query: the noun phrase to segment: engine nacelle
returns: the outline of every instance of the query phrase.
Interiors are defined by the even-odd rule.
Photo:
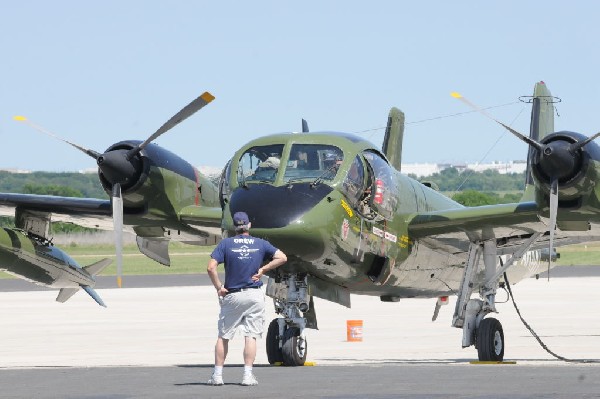
[[[591,193],[595,187],[597,176],[596,169],[593,165],[594,161],[600,161],[600,147],[593,141],[578,149],[572,151],[572,145],[588,138],[583,134],[566,131],[560,131],[547,136],[541,140],[542,150],[532,148],[531,169],[536,185],[536,191],[544,196],[548,196],[553,178],[558,179],[558,196],[560,201],[575,201]]]

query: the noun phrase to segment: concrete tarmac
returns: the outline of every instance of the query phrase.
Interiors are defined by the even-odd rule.
[[[450,327],[455,300],[441,309],[437,322],[431,322],[435,299],[409,299],[396,303],[381,303],[378,298],[353,296],[351,309],[321,300],[315,301],[320,330],[308,330],[308,360],[315,363],[314,367],[285,368],[268,366],[264,347],[264,339],[260,340],[255,373],[261,384],[257,387],[241,387],[243,338],[237,336],[231,343],[223,388],[205,385],[212,370],[218,303],[214,289],[206,285],[192,286],[200,281],[194,276],[187,276],[190,286],[113,289],[97,289],[109,308],[101,308],[82,291],[64,304],[54,302],[57,290],[0,292],[0,381],[3,398],[53,398],[278,397],[378,398],[399,397],[600,397],[600,368],[597,364],[569,363],[557,360],[541,348],[518,318],[511,303],[499,304],[497,318],[503,323],[506,345],[505,359],[517,364],[477,365],[468,363],[478,357],[474,348],[461,348],[461,331]],[[522,314],[552,351],[571,359],[600,360],[600,319],[595,305],[600,301],[600,276],[526,280],[514,286],[513,291]],[[346,320],[363,320],[363,342],[347,342]],[[275,317],[271,306],[267,306],[269,318]],[[498,302],[504,300],[503,292],[498,293]]]

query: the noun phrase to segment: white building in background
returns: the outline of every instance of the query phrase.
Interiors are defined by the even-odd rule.
[[[452,167],[456,168],[460,173],[467,169],[472,171],[481,172],[485,170],[497,170],[500,174],[513,173],[524,173],[527,165],[526,161],[511,161],[509,162],[495,162],[483,164],[471,163],[402,163],[402,173],[407,174],[414,174],[419,178],[438,173],[445,169]],[[207,176],[221,176],[222,168],[207,166],[199,166],[198,168],[201,173]]]
[[[468,169],[478,172],[491,169],[496,170],[501,174],[512,173],[522,173],[526,171],[527,161],[519,161],[499,162],[499,161],[485,164],[469,163],[402,163],[402,173],[407,174],[415,174],[418,178],[432,175],[448,168],[453,167],[461,172]],[[201,173],[207,176],[220,176],[223,167],[203,166],[199,166],[198,169]],[[32,173],[28,170],[0,168],[0,171],[7,171],[13,173]],[[97,173],[98,169],[94,167],[77,171],[80,173]]]
[[[432,174],[441,172],[442,170],[453,167],[457,169],[460,172],[467,170],[472,170],[477,172],[481,172],[485,170],[497,170],[499,174],[516,173],[521,173],[525,172],[527,165],[527,161],[511,161],[507,162],[497,162],[482,164],[472,163],[410,163],[402,164],[402,172],[405,174],[415,174],[418,178],[432,175]]]

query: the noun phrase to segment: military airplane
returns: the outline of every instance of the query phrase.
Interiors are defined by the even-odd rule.
[[[495,299],[498,288],[538,273],[545,267],[544,250],[551,264],[555,246],[599,240],[600,197],[596,184],[600,170],[600,148],[592,141],[595,137],[567,131],[554,132],[553,98],[543,81],[534,87],[530,134],[526,136],[497,121],[529,146],[526,189],[520,203],[465,208],[436,190],[434,185],[420,182],[401,173],[404,114],[392,107],[381,149],[357,135],[333,132],[310,132],[304,120],[301,133],[274,134],[253,140],[239,148],[224,168],[216,184],[174,154],[150,142],[208,103],[214,97],[205,92],[143,142],[131,140],[113,144],[102,154],[67,141],[67,143],[97,160],[100,182],[112,200],[99,200],[0,193],[0,205],[17,208],[17,230],[39,237],[50,220],[68,220],[86,226],[114,229],[117,234],[116,246],[119,275],[121,268],[119,234],[125,228],[135,232],[140,252],[168,266],[168,241],[177,240],[197,245],[209,245],[234,232],[232,216],[236,211],[247,211],[253,224],[252,234],[267,239],[287,254],[289,262],[269,274],[266,292],[273,300],[278,317],[269,324],[266,338],[267,360],[293,366],[304,365],[308,350],[305,329],[318,327],[313,298],[317,297],[350,307],[352,294],[377,296],[384,302],[396,302],[403,298],[436,298],[435,316],[450,294],[458,296],[451,325],[463,330],[462,347],[476,346],[479,360],[499,361],[504,358],[505,340],[500,320],[487,315],[497,312]],[[486,113],[455,92],[454,96],[489,117]]]

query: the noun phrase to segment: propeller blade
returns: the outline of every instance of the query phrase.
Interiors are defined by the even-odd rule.
[[[549,229],[550,237],[549,244],[548,277],[549,281],[549,277],[554,247],[553,239],[554,241],[555,230],[557,221],[558,201],[558,179],[554,178],[552,181],[550,191],[550,214]]]
[[[127,159],[130,159],[146,147],[151,142],[175,126],[195,113],[215,99],[213,95],[208,92],[205,92],[191,102],[159,128],[158,130],[142,143],[128,152]]]
[[[12,118],[16,121],[21,122],[31,127],[36,130],[45,134],[68,144],[81,151],[91,157],[97,159],[101,154],[93,150],[86,148],[62,138],[49,131],[38,125],[32,122],[23,116],[15,116]]]
[[[532,146],[540,151],[543,151],[544,146],[531,138],[522,134],[503,123],[499,121],[489,114],[487,112],[471,102],[460,94],[456,92],[452,92],[451,96],[461,101],[469,107],[502,126],[518,138],[523,141]]]
[[[113,185],[112,196],[112,205],[113,221],[115,241],[116,264],[117,272],[117,284],[120,289],[122,286],[122,264],[123,236],[123,203],[121,193],[121,187],[118,183]]]
[[[578,150],[597,138],[600,137],[600,132],[597,133],[583,141],[575,143],[572,144],[570,150],[572,152],[576,152],[574,151]]]

